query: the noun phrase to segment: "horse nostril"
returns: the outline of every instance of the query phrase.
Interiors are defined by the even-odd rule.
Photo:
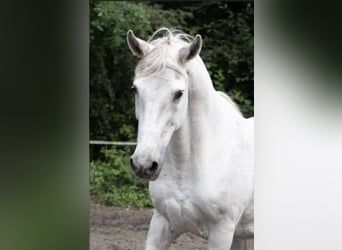
[[[144,175],[145,174],[149,176],[153,175],[156,171],[158,167],[158,163],[154,161],[153,161],[151,166],[150,167],[145,169],[144,171]]]
[[[153,162],[151,168],[150,166],[150,171],[153,172],[155,172],[156,171],[158,167],[158,163],[154,161]]]
[[[132,158],[130,158],[130,164],[132,169],[135,173],[139,171],[139,167],[136,165],[134,163]]]

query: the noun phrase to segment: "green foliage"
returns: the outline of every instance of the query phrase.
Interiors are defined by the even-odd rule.
[[[254,35],[253,26],[253,7],[252,3],[225,2],[206,2],[201,4],[189,7],[192,11],[194,20],[196,20],[195,24],[192,28],[194,33],[200,33],[204,40],[201,56],[205,62],[216,89],[228,93],[239,106],[243,114],[247,117],[253,116],[254,78],[253,45],[253,39]]]
[[[148,195],[147,187],[147,183],[137,180],[132,174],[129,167],[129,159],[132,149],[128,150],[120,149],[114,147],[112,148],[104,148],[100,151],[104,154],[104,159],[91,161],[90,166],[90,193],[92,201],[98,203],[107,205],[130,206],[142,207],[151,206],[151,202]]]
[[[240,90],[233,89],[229,91],[228,94],[238,105],[240,109],[240,111],[248,117],[252,116],[253,112],[254,112],[252,102],[248,99],[246,99]]]

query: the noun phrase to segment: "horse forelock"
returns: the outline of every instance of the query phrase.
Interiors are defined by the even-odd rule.
[[[154,32],[148,42],[154,47],[151,51],[141,58],[137,65],[135,72],[135,77],[141,77],[154,74],[157,74],[165,70],[165,68],[169,68],[185,76],[186,73],[184,68],[180,63],[178,59],[178,53],[179,49],[188,44],[191,40],[191,36],[182,32],[179,30],[165,28],[161,28]]]

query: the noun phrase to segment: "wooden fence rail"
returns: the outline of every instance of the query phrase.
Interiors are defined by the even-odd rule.
[[[110,145],[127,146],[134,146],[138,143],[134,142],[130,142],[116,141],[108,141],[94,140],[90,140],[89,144],[96,145]]]

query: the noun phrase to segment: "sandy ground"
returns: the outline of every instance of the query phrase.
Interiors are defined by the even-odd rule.
[[[152,216],[153,210],[151,209],[124,208],[120,207],[108,207],[95,205],[91,205],[90,222],[90,250],[135,250],[144,249],[146,237],[150,220]],[[170,249],[175,250],[193,249],[200,250],[207,250],[207,241],[191,234],[184,234],[174,243]]]
[[[96,205],[91,205],[90,211],[90,250],[135,250],[144,249],[146,237],[150,220],[152,216],[153,210],[151,209],[124,208],[120,207],[108,207]],[[171,245],[171,250],[207,250],[207,241],[191,234],[185,234],[178,238],[176,242]]]

